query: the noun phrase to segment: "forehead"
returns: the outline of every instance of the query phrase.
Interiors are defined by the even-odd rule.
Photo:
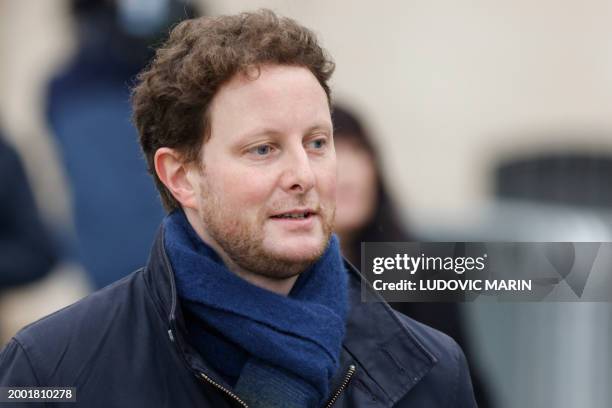
[[[236,75],[219,89],[210,106],[211,136],[218,134],[236,137],[265,128],[284,133],[296,132],[315,126],[323,126],[331,128],[331,120],[327,95],[313,74],[305,67],[273,65],[264,65],[259,68],[259,72]]]

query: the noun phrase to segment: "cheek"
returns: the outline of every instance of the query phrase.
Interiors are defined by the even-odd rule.
[[[352,154],[343,158],[341,167],[339,170],[339,182],[338,203],[339,219],[342,223],[343,217],[347,217],[352,220],[351,222],[365,223],[372,213],[376,204],[376,192],[377,186],[376,171],[372,162],[367,155]]]
[[[363,199],[362,210],[368,217],[372,216],[373,211],[375,210],[377,197],[377,183],[375,171],[372,166],[366,166],[362,174],[363,178],[361,181],[361,192]]]
[[[270,193],[270,186],[273,185],[265,173],[257,170],[240,168],[229,168],[227,165],[222,171],[216,172],[210,174],[213,185],[218,197],[222,197],[223,203],[226,211],[238,211],[238,214],[250,213],[258,211],[263,207]]]
[[[370,165],[364,166],[362,185],[366,195],[374,199],[376,195],[377,182],[376,177],[376,172],[372,164],[368,164]]]
[[[325,166],[322,166],[317,176],[317,188],[322,200],[327,201],[331,201],[335,203],[336,196],[337,180],[337,173],[336,164],[334,160]]]
[[[339,182],[342,193],[358,199],[361,201],[367,198],[375,188],[376,180],[375,170],[370,160],[366,157],[361,157],[357,155],[344,157],[339,168]]]

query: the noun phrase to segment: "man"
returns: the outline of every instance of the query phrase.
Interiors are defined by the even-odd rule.
[[[337,239],[332,233],[335,205],[336,166],[328,82],[334,68],[311,32],[291,20],[264,11],[230,16],[189,20],[178,25],[139,79],[133,95],[134,115],[144,153],[169,215],[165,218],[145,268],[75,304],[22,330],[9,344],[0,358],[0,385],[75,386],[78,403],[83,406],[314,407],[399,407],[474,406],[468,370],[461,349],[449,338],[392,311],[385,303],[360,303],[360,274],[342,260]]]

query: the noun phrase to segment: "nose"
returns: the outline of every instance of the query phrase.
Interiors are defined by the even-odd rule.
[[[313,171],[310,157],[302,145],[294,149],[288,154],[286,156],[284,161],[285,168],[283,174],[281,183],[284,190],[293,193],[306,193],[315,186],[315,175]]]

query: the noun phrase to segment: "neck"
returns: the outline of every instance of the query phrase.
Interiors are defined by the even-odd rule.
[[[286,297],[293,287],[299,275],[295,275],[287,278],[275,279],[252,272],[243,268],[231,259],[221,247],[205,230],[198,220],[197,212],[191,210],[186,208],[184,211],[189,222],[200,238],[216,252],[221,258],[226,266],[230,271],[243,279],[253,285]]]

